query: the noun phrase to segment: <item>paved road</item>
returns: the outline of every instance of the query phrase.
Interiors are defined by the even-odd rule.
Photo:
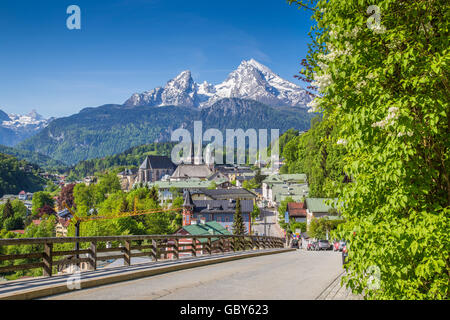
[[[343,271],[341,263],[341,254],[330,251],[313,252],[298,250],[297,251],[234,261],[203,267],[185,270],[94,288],[81,290],[46,298],[47,299],[74,299],[78,300],[113,299],[178,299],[207,300],[216,299],[220,300],[253,299],[316,299],[328,288]]]
[[[268,236],[283,237],[284,237],[284,234],[281,229],[277,223],[277,212],[272,211],[268,209],[262,209],[261,212],[261,220],[259,221],[255,221],[255,222],[252,227],[253,231],[258,233],[260,235],[264,235],[265,231]],[[265,224],[266,222],[266,228],[264,228],[264,217],[266,217]]]

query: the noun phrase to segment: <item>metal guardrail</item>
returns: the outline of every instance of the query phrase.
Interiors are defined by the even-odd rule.
[[[188,235],[133,235],[129,236],[69,237],[33,238],[11,239],[0,239],[0,248],[6,246],[38,245],[44,247],[37,252],[18,254],[0,255],[0,265],[10,262],[5,266],[0,266],[0,274],[22,270],[28,270],[38,268],[43,268],[43,276],[52,276],[54,267],[60,267],[68,264],[75,265],[86,262],[91,270],[96,270],[98,261],[102,261],[114,259],[124,259],[125,266],[130,266],[132,257],[150,256],[153,261],[168,259],[168,257],[179,259],[181,253],[188,253],[195,257],[199,255],[211,255],[215,253],[235,252],[243,250],[258,250],[272,248],[284,248],[284,239],[275,237],[243,235],[200,235],[196,236]],[[54,244],[63,244],[66,243],[90,243],[88,249],[54,251]],[[112,241],[118,242],[124,245],[110,248],[100,248],[98,243],[105,243]],[[15,264],[15,260],[21,259],[32,260],[27,263]],[[69,256],[75,257],[69,260],[65,258],[54,261],[54,257]],[[98,253],[106,253],[112,252],[117,254],[99,256]],[[87,258],[80,258],[80,254],[86,254]],[[150,251],[131,252],[135,250],[148,250]],[[149,244],[141,244],[146,240]]]

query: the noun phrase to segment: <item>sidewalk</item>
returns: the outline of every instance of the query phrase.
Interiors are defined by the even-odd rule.
[[[317,300],[363,300],[363,296],[357,295],[352,294],[351,290],[344,287],[341,287],[340,283],[341,279],[344,274],[343,272],[342,274],[335,279],[316,299]]]

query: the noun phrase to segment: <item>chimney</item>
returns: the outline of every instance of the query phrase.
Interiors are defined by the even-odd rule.
[[[206,223],[206,218],[205,217],[201,217],[200,219],[200,223],[203,225],[207,224]]]
[[[192,225],[196,225],[197,223],[197,219],[192,219],[190,224]]]

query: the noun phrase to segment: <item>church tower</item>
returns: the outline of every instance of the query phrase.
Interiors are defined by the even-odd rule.
[[[182,215],[183,217],[183,226],[190,225],[193,217],[193,211],[194,205],[192,201],[191,195],[189,191],[185,191],[184,195],[184,199]]]

